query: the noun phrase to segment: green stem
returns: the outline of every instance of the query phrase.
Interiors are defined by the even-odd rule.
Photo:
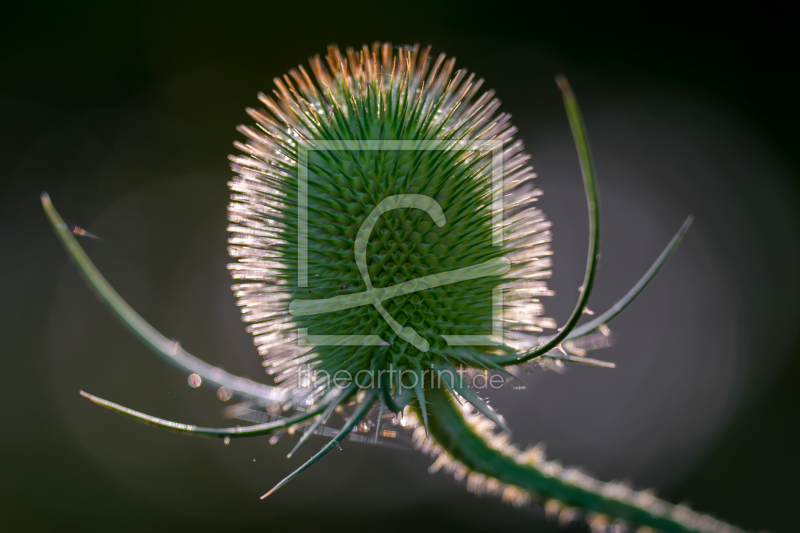
[[[738,532],[739,530],[707,516],[655,499],[645,505],[632,497],[616,497],[609,495],[609,485],[589,478],[582,474],[580,485],[575,483],[575,479],[557,469],[545,469],[542,463],[520,461],[512,452],[495,449],[482,436],[477,433],[465,418],[450,393],[442,388],[426,390],[430,436],[453,458],[462,463],[469,469],[542,498],[555,500],[569,507],[577,507],[587,512],[605,515],[613,519],[620,519],[639,526],[643,526],[667,533],[708,533],[720,531]]]

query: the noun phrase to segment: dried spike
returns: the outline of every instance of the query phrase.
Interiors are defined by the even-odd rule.
[[[440,67],[445,60],[447,56],[442,52],[438,57],[433,66],[427,78],[427,85],[432,86]]]
[[[320,94],[317,89],[316,85],[312,80],[303,66],[299,64],[298,68],[301,76],[305,83],[305,87],[309,90],[309,98],[319,101],[322,99]]]
[[[360,79],[362,70],[362,61],[357,60],[356,56],[355,51],[352,47],[346,47],[346,54],[351,74],[354,79]]]
[[[411,48],[409,61],[413,68],[416,73],[418,66],[418,59],[420,48],[419,43],[415,43]]]
[[[394,67],[394,62],[393,51],[392,46],[390,42],[385,42],[382,46],[381,52],[384,71],[393,71]]]

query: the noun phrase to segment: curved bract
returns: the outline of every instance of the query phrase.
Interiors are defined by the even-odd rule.
[[[226,387],[239,396],[261,405],[269,405],[284,400],[285,392],[275,387],[254,382],[248,379],[232,375],[199,359],[185,351],[178,342],[167,338],[156,330],[127,304],[100,273],[88,257],[53,205],[47,193],[42,193],[41,200],[46,215],[64,248],[86,282],[100,300],[107,305],[117,318],[149,348],[164,360],[188,374],[196,374],[204,385],[217,387]]]
[[[44,193],[42,203],[59,239],[91,288],[148,347],[183,371],[228,390],[252,406],[280,405],[289,418],[241,428],[205,428],[159,419],[80,392],[91,401],[148,424],[185,434],[229,439],[306,428],[290,456],[340,407],[347,413],[344,425],[325,447],[261,498],[269,495],[325,455],[348,435],[365,427],[374,405],[379,406],[375,440],[386,408],[398,414],[405,426],[413,426],[416,445],[437,457],[431,471],[442,468],[465,480],[472,492],[497,494],[515,506],[538,500],[563,523],[583,515],[593,530],[628,525],[669,533],[736,532],[737,528],[622,485],[604,483],[545,459],[538,447],[523,452],[511,444],[507,422],[470,387],[472,378],[491,371],[516,380],[520,366],[562,367],[566,361],[613,368],[614,364],[586,357],[586,350],[608,345],[608,323],[637,297],[673,253],[692,221],[690,217],[639,282],[612,308],[578,327],[594,286],[600,242],[600,219],[597,185],[583,123],[574,94],[563,77],[557,78],[578,152],[589,210],[590,236],[585,280],[572,315],[554,335],[540,335],[555,322],[543,317],[542,296],[550,295],[544,280],[549,276],[550,224],[533,203],[541,192],[531,184],[535,177],[511,124],[491,92],[478,94],[483,81],[454,68],[454,61],[414,46],[395,51],[389,44],[375,44],[358,52],[330,47],[325,65],[319,57],[311,58],[312,77],[301,67],[276,81],[275,97],[259,95],[267,110],[248,110],[257,127],[240,127],[248,141],[236,145],[247,155],[230,157],[235,172],[229,216],[231,272],[243,319],[278,386],[261,385],[207,365],[158,333],[127,305],[96,270]],[[334,377],[343,373],[351,379],[342,385]]]
[[[270,434],[280,430],[295,426],[299,423],[319,415],[327,409],[328,405],[320,405],[313,409],[279,421],[245,427],[219,428],[202,427],[193,425],[169,421],[139,412],[103,399],[80,390],[82,396],[97,404],[146,424],[178,433],[195,436],[218,438],[233,438],[259,436]]]
[[[544,341],[541,345],[521,353],[500,358],[498,363],[502,365],[519,364],[547,353],[561,344],[573,330],[586,310],[596,276],[600,242],[600,220],[596,180],[592,161],[582,119],[577,101],[573,92],[566,79],[562,76],[558,76],[556,80],[561,91],[578,153],[586,194],[589,214],[590,230],[589,251],[584,281],[580,289],[580,297],[570,317],[558,333]]]

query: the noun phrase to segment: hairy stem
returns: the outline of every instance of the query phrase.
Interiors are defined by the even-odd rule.
[[[627,494],[620,494],[619,489],[612,495],[612,489],[620,486],[602,483],[574,470],[562,469],[553,463],[529,460],[513,448],[495,449],[468,421],[450,393],[443,389],[431,389],[426,392],[430,436],[453,459],[461,463],[469,470],[522,490],[532,496],[548,500],[555,500],[568,507],[577,507],[588,513],[594,513],[667,533],[706,533],[739,530],[705,515],[693,512],[684,506],[675,506],[657,499],[650,495],[629,490]]]

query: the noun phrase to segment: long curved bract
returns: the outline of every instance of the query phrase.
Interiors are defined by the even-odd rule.
[[[145,414],[98,397],[80,390],[81,395],[94,403],[117,413],[134,419],[145,424],[185,435],[215,438],[238,438],[260,436],[273,433],[279,430],[285,429],[321,414],[327,408],[328,404],[319,405],[314,409],[296,414],[290,417],[272,422],[243,427],[221,428],[202,427],[170,421]]]
[[[606,324],[623,310],[641,293],[663,266],[677,248],[694,220],[691,214],[684,222],[677,233],[671,240],[653,264],[644,275],[628,292],[624,297],[617,302],[609,309],[592,320],[572,330],[566,339],[571,340],[590,334]]]
[[[558,76],[556,81],[561,91],[578,154],[587,199],[590,232],[588,257],[585,275],[579,300],[567,322],[559,332],[538,347],[523,354],[516,354],[495,358],[494,362],[505,366],[519,364],[535,358],[545,355],[564,341],[577,324],[586,309],[593,287],[596,276],[600,242],[600,218],[596,179],[583,121],[576,97],[564,76]]]
[[[693,219],[691,215],[686,219],[680,229],[641,279],[629,290],[627,294],[609,309],[589,322],[576,327],[587,306],[596,275],[600,228],[596,178],[581,113],[576,98],[565,78],[559,77],[557,81],[562,93],[578,154],[585,186],[589,211],[590,231],[589,253],[584,281],[581,291],[581,296],[565,326],[556,335],[544,338],[540,346],[524,354],[515,354],[493,359],[496,363],[505,366],[518,364],[539,357],[543,357],[610,368],[615,368],[613,363],[564,354],[553,353],[552,350],[565,340],[573,340],[592,333],[607,323],[616,316],[642,292],[674,252],[691,225]]]
[[[285,400],[285,390],[263,384],[228,373],[201,360],[184,350],[177,341],[168,339],[149,324],[125,302],[102,275],[86,254],[54,207],[47,193],[42,193],[41,200],[46,215],[68,256],[78,269],[87,284],[101,301],[109,307],[114,315],[149,348],[163,359],[187,374],[197,374],[205,385],[228,388],[233,394],[258,405],[265,406]]]
[[[575,340],[593,333],[608,323],[625,309],[644,289],[652,280],[675,251],[693,222],[693,217],[689,215],[679,230],[654,262],[642,277],[625,295],[610,308],[590,321],[575,328],[568,334],[564,340]],[[615,368],[616,364],[580,356],[570,355],[555,352],[551,352],[540,356],[546,358],[586,364],[608,368]],[[553,337],[547,337],[544,342],[548,341]]]

